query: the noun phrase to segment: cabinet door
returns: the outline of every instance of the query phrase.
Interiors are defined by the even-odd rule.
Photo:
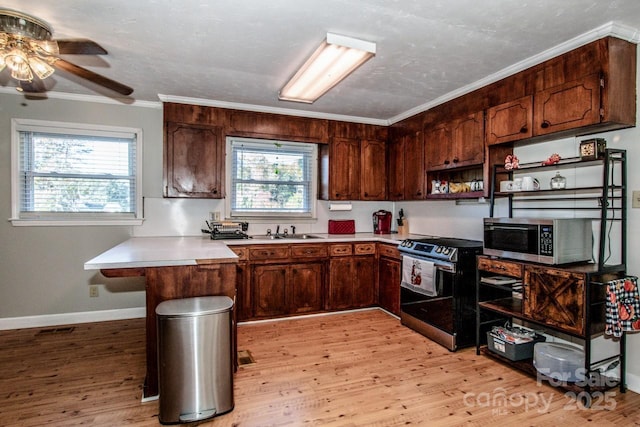
[[[533,135],[537,136],[599,123],[601,116],[600,106],[601,94],[600,77],[597,73],[583,79],[571,82],[536,93],[534,99],[534,122]]]
[[[386,181],[387,177],[386,168],[386,145],[384,141],[366,140],[362,140],[360,148],[360,200],[386,200]]]
[[[237,292],[236,303],[235,307],[237,319],[239,321],[250,319],[253,315],[251,301],[251,293],[250,272],[249,274],[250,269],[247,262],[239,262],[237,265],[236,280]]]
[[[401,262],[393,259],[382,257],[384,258],[380,258],[379,265],[378,279],[379,305],[386,310],[396,315],[400,315],[400,292],[401,270]]]
[[[353,284],[353,296],[352,307],[364,307],[373,305],[376,301],[376,284],[377,270],[374,256],[356,256],[354,261]]]
[[[290,297],[290,313],[299,313],[316,312],[322,310],[322,263],[305,263],[303,264],[294,264],[290,266],[289,288],[288,290]]]
[[[405,136],[404,149],[404,200],[420,200],[425,199],[425,186],[426,178],[425,171],[424,142],[422,138],[422,132],[418,132]]]
[[[484,112],[481,111],[454,121],[451,127],[452,137],[452,155],[449,166],[452,168],[483,164],[484,158]]]
[[[360,193],[359,189],[360,179],[360,144],[359,140],[335,137],[331,142],[329,160],[329,200],[358,200]]]
[[[224,180],[224,149],[221,134],[221,129],[217,127],[167,122],[165,126],[165,161],[164,192],[166,197],[215,198],[224,198],[223,184]]]
[[[353,257],[339,257],[330,259],[329,266],[329,288],[327,308],[331,310],[342,309],[347,309],[352,307],[353,295],[353,266],[354,262]]]
[[[387,155],[388,185],[387,190],[388,198],[393,201],[404,200],[404,168],[404,138],[399,138],[389,143]]]
[[[562,270],[536,266],[526,265],[524,272],[523,314],[531,319],[554,326],[566,331],[582,335],[584,331],[584,306],[585,284],[584,275],[569,272]]]
[[[254,313],[256,317],[275,316],[287,314],[289,310],[289,304],[287,298],[287,265],[261,265],[253,267],[252,277],[252,281]]]
[[[499,144],[514,141],[531,137],[533,128],[533,100],[532,96],[527,96],[517,100],[498,105],[487,110],[486,133],[486,141],[488,145]]]
[[[425,152],[425,163],[427,171],[445,169],[451,166],[451,156],[453,144],[451,131],[449,123],[442,123],[433,127],[425,128],[424,138]]]

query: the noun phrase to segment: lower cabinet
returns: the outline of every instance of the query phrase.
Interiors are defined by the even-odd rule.
[[[266,317],[322,311],[322,288],[323,264],[319,262],[300,264],[287,264],[257,265],[252,268],[251,278],[253,293],[253,311],[255,317]]]
[[[585,281],[585,275],[552,268],[530,265],[526,265],[524,269],[523,292],[523,315],[533,320],[544,323],[575,334],[583,335],[585,331],[585,309],[584,305]]]
[[[400,298],[401,270],[402,266],[400,253],[395,246],[381,244],[378,251],[379,255],[378,270],[378,302],[381,307],[390,312],[396,315],[400,316]]]
[[[341,244],[331,245],[330,251],[331,257],[329,263],[329,285],[328,300],[326,306],[327,310],[339,310],[371,306],[376,303],[376,271],[375,244],[370,242],[365,244]]]

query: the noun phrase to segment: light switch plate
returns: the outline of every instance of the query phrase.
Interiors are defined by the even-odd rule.
[[[636,190],[638,191],[632,191],[632,208],[640,208],[640,190]]]

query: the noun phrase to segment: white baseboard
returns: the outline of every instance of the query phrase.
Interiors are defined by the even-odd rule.
[[[119,309],[83,312],[43,315],[7,318],[0,318],[0,330],[5,330],[29,328],[85,323],[127,319],[142,318],[146,317],[146,309],[142,307]]]

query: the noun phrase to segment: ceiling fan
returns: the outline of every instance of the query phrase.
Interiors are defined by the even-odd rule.
[[[30,93],[38,93],[45,92],[46,88],[42,81],[51,75],[58,68],[123,95],[127,96],[134,92],[132,88],[62,59],[59,55],[77,54],[82,55],[106,55],[107,51],[95,42],[87,39],[78,39],[56,40],[52,39],[52,28],[40,19],[15,11],[7,9],[0,9],[0,73],[5,67],[9,70],[12,78],[18,81],[18,90]]]

